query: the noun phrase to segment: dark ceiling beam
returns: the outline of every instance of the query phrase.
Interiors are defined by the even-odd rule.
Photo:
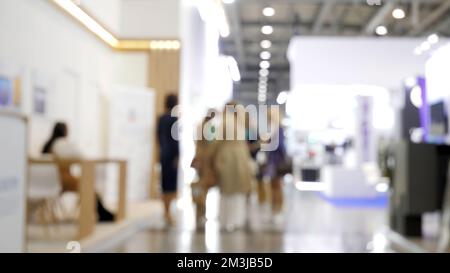
[[[396,2],[397,1],[392,1],[386,3],[380,7],[379,6],[378,10],[368,23],[367,23],[362,32],[362,35],[373,35],[375,30],[377,26],[381,25],[384,21],[387,15],[395,8]]]
[[[334,5],[334,0],[329,0],[322,4],[320,10],[312,28],[312,34],[315,35],[319,34],[320,33],[325,20],[330,13]]]
[[[423,34],[426,31],[441,18],[446,15],[450,8],[450,1],[443,1],[443,3],[429,14],[427,17],[421,20],[420,24],[415,27],[414,26],[408,34],[411,36],[415,36]]]

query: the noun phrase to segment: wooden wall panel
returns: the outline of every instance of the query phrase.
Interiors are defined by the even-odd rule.
[[[165,109],[165,99],[168,94],[175,94],[179,95],[180,83],[180,51],[170,50],[155,50],[150,53],[150,67],[149,84],[155,91],[156,96],[155,102],[156,116],[158,120],[160,115],[164,113]],[[152,178],[150,188],[150,198],[159,198],[160,194],[160,175],[158,170],[156,167],[159,162],[159,144],[157,143],[156,132],[156,126],[154,131],[155,141],[153,159]]]

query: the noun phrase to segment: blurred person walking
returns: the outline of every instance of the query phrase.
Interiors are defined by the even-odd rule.
[[[157,136],[160,148],[161,179],[162,198],[164,205],[164,216],[167,225],[173,225],[173,219],[170,211],[172,202],[176,199],[177,195],[178,181],[179,144],[179,142],[176,136],[172,135],[173,132],[178,133],[177,123],[178,119],[176,116],[172,115],[172,111],[178,104],[178,97],[175,95],[170,95],[166,97],[165,105],[166,111],[159,119],[157,130]]]
[[[215,128],[213,121],[215,117],[216,110],[210,109],[200,125],[197,132],[199,137],[196,143],[196,150],[194,158],[191,165],[197,172],[198,178],[197,182],[193,183],[191,186],[193,200],[196,206],[196,213],[197,227],[201,227],[205,223],[206,201],[208,190],[216,184],[217,180],[216,173],[214,169],[212,150],[214,138]]]
[[[215,141],[213,150],[214,164],[217,175],[217,182],[221,195],[219,218],[222,228],[228,231],[245,227],[247,216],[247,198],[251,191],[254,175],[250,153],[245,137],[245,113],[238,106],[236,102],[229,102],[225,108],[222,117],[221,132],[223,139]]]
[[[264,172],[264,176],[270,179],[271,186],[272,208],[272,212],[275,216],[279,216],[283,208],[283,198],[282,181],[285,174],[291,172],[292,166],[286,151],[284,136],[284,131],[281,125],[281,114],[278,108],[272,108],[268,116],[268,121],[271,127],[271,132],[270,139],[272,143],[278,143],[276,149],[267,152],[267,160]]]

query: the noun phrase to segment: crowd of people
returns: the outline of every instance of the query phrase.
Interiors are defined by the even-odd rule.
[[[197,178],[192,184],[192,195],[196,208],[197,226],[201,226],[205,223],[206,199],[209,190],[214,187],[218,188],[220,193],[219,221],[223,229],[232,230],[246,227],[248,223],[248,208],[252,194],[256,191],[260,205],[270,203],[273,217],[281,215],[283,207],[282,177],[290,171],[290,163],[285,148],[283,128],[280,123],[280,112],[274,109],[268,112],[266,121],[271,126],[270,135],[262,137],[255,126],[255,122],[246,112],[242,113],[243,109],[237,102],[230,101],[221,112],[214,109],[209,110],[199,126],[198,131],[201,137],[196,140],[196,150],[191,166],[196,170]],[[174,197],[176,193],[176,171],[172,168],[178,164],[178,142],[174,141],[169,129],[160,129],[158,135],[161,152],[163,200],[167,200],[168,196]],[[166,128],[176,122],[176,118],[168,119],[174,106],[169,102],[174,100],[174,96],[169,96],[166,103],[167,111],[160,119],[158,128]],[[261,149],[263,142],[274,141],[278,144],[275,148],[268,151]],[[170,214],[170,202],[165,202],[167,224],[173,223]],[[176,148],[177,154],[171,153]],[[169,153],[171,158],[167,160]]]
[[[199,137],[196,141],[195,155],[190,166],[197,172],[197,178],[191,185],[192,195],[196,208],[196,216],[199,227],[205,223],[206,201],[209,190],[214,187],[218,188],[221,196],[219,221],[226,230],[244,227],[248,222],[248,208],[252,194],[256,192],[260,204],[271,204],[272,215],[279,215],[283,208],[282,177],[291,170],[290,162],[285,149],[283,128],[280,124],[280,112],[275,109],[267,113],[267,119],[263,119],[271,128],[264,137],[257,128],[259,120],[255,121],[237,102],[232,101],[227,103],[223,110],[210,109],[198,127]],[[161,170],[161,186],[164,209],[165,222],[169,226],[173,224],[173,219],[171,215],[171,205],[177,198],[180,149],[178,138],[173,135],[178,131],[177,124],[178,118],[172,113],[174,108],[178,105],[178,99],[176,95],[169,95],[166,99],[166,112],[159,117],[157,129]],[[83,158],[82,152],[74,144],[68,141],[69,130],[65,123],[60,122],[55,125],[52,133],[42,150],[42,154],[52,154],[56,159],[73,158]],[[63,187],[63,192],[77,192],[80,178],[72,173],[70,164],[64,164],[62,160],[58,165]],[[97,195],[97,204],[98,220],[103,221],[112,221],[115,217],[103,205],[100,195]],[[274,148],[267,151],[261,147],[269,141],[277,143]]]

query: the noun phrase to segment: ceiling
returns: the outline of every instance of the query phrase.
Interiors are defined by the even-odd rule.
[[[230,25],[231,35],[221,40],[221,50],[225,54],[234,56],[238,62],[240,67],[242,80],[235,88],[235,97],[243,102],[255,103],[257,96],[259,73],[260,54],[262,50],[260,44],[261,40],[268,39],[272,42],[272,47],[268,50],[272,53],[270,72],[268,83],[268,103],[273,103],[279,91],[289,90],[289,65],[286,55],[288,45],[292,36],[378,36],[374,30],[380,25],[386,26],[388,33],[385,37],[406,37],[423,36],[432,33],[438,33],[442,36],[450,36],[450,0],[413,0],[391,1],[383,0],[381,5],[372,5],[367,2],[376,3],[377,0],[276,0],[269,1],[263,0],[236,0],[231,4],[226,4],[225,8]],[[399,20],[392,17],[392,10],[400,7],[405,11],[407,17]],[[270,35],[261,34],[262,25],[272,25],[275,31]],[[262,10],[268,6],[274,8],[276,12],[274,16],[268,17],[263,15]]]

